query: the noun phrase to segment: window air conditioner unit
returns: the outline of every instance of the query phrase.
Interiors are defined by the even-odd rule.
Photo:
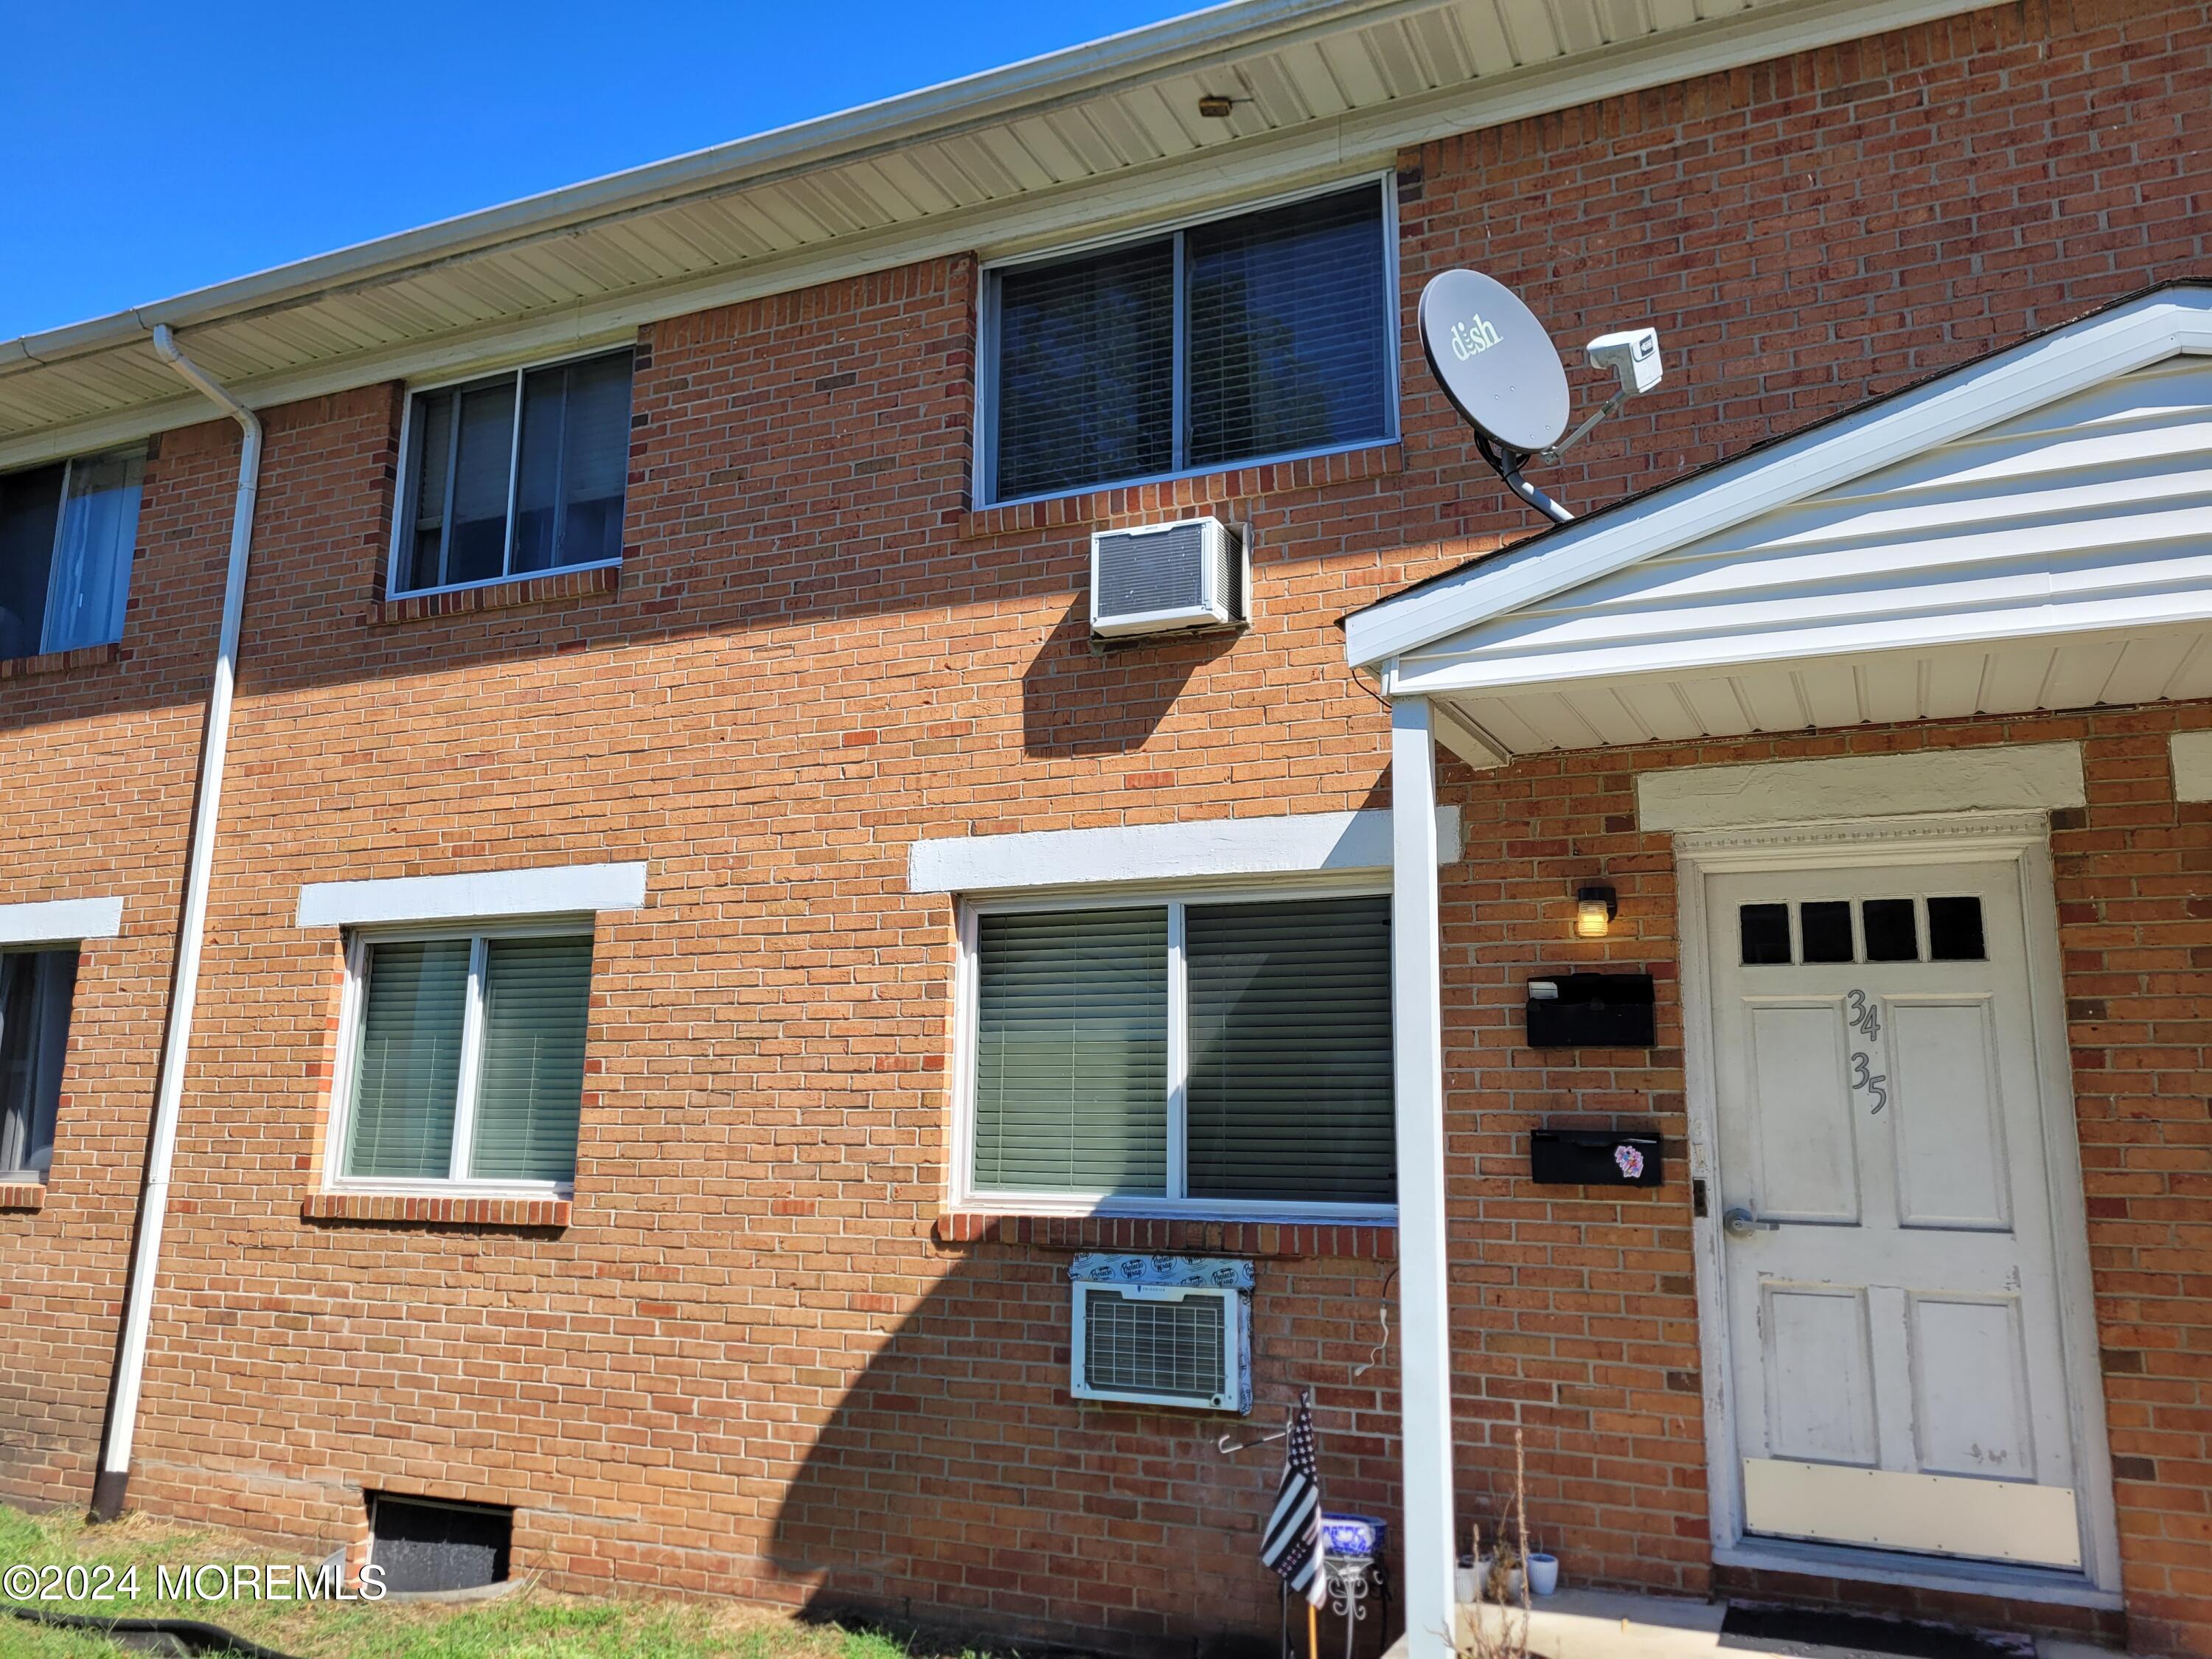
[[[1077,1398],[1224,1411],[1245,1411],[1249,1339],[1248,1304],[1237,1289],[1075,1281],[1073,1286],[1073,1392]]]
[[[1221,520],[1211,516],[1178,522],[1097,532],[1091,537],[1091,611],[1094,635],[1112,637],[1231,625],[1244,620],[1246,568],[1242,537]]]

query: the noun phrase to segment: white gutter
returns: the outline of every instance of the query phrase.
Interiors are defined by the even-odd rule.
[[[218,652],[207,708],[171,994],[136,1237],[125,1291],[125,1307],[101,1455],[92,1499],[93,1519],[114,1519],[121,1511],[131,1462],[199,976],[213,857],[222,796],[264,436],[258,418],[179,351],[166,324],[153,330],[154,349],[177,374],[239,422],[243,433]]]

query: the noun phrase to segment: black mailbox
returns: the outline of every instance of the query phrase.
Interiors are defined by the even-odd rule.
[[[1527,1041],[1532,1048],[1600,1047],[1653,1047],[1656,1042],[1653,976],[1642,973],[1571,973],[1535,977],[1528,983]]]
[[[1538,1130],[1532,1133],[1530,1153],[1531,1177],[1537,1183],[1596,1186],[1656,1187],[1662,1184],[1663,1143],[1660,1135],[1594,1130]]]

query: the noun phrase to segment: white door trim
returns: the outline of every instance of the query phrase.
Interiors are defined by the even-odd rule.
[[[1877,1551],[1746,1538],[1741,1506],[1718,1202],[1692,1230],[1706,1437],[1711,1535],[1715,1563],[2003,1595],[2017,1599],[2118,1608],[2122,1604],[2118,1537],[2086,1230],[2086,1206],[2071,1081],[2047,816],[2019,812],[1919,816],[1678,833],[1675,838],[1690,1174],[1718,1194],[1718,1110],[1705,879],[1715,873],[1848,865],[2015,860],[2018,868],[2042,1123],[2078,1498],[2084,1519],[2083,1571],[1911,1559]]]

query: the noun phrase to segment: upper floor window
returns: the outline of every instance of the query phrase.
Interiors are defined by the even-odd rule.
[[[0,1179],[45,1179],[50,1169],[79,955],[76,946],[0,951]]]
[[[557,568],[617,562],[620,556],[629,438],[632,355],[623,351],[418,393],[409,408],[406,473],[389,591],[399,594],[497,581]]]
[[[526,927],[492,933],[446,933],[356,939],[350,953],[355,1008],[351,1057],[338,1099],[337,1178],[380,1185],[453,1182],[564,1186],[573,1181],[584,1077],[592,945],[589,932]]]
[[[133,448],[83,457],[0,477],[0,658],[26,657],[112,643],[121,639],[137,526],[144,462],[143,450]]]
[[[1395,425],[1391,228],[1384,183],[1378,181],[1073,256],[1002,266],[988,272],[984,297],[981,501],[1006,501],[1259,462],[1391,439]]]
[[[963,1200],[985,1205],[1224,1213],[1390,1206],[1395,1200],[1389,898],[1381,895],[1266,902],[1228,896],[1071,909],[981,909],[969,922]]]

